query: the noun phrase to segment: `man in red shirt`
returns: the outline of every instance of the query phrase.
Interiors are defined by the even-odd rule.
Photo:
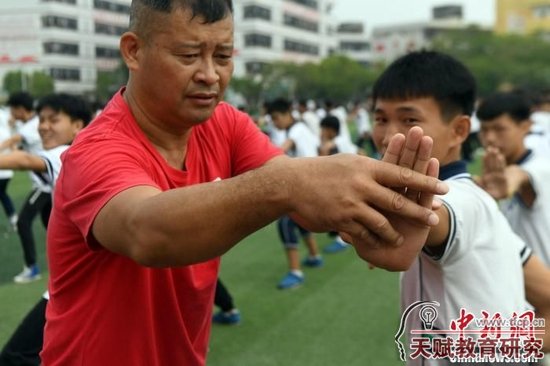
[[[42,360],[44,366],[59,365],[178,365],[195,366],[205,365],[213,299],[220,256],[248,235],[287,213],[309,229],[319,231],[337,230],[353,244],[359,256],[377,266],[394,270],[407,268],[421,249],[431,225],[437,224],[437,217],[432,211],[432,195],[445,193],[448,188],[437,180],[437,161],[430,159],[431,142],[416,128],[406,138],[400,134],[393,142],[409,165],[420,172],[353,155],[306,159],[288,159],[272,146],[246,114],[221,101],[233,69],[233,25],[231,1],[134,0],[131,6],[130,31],[122,35],[119,49],[131,73],[126,87],[118,92],[96,120],[76,140],[63,157],[63,169],[58,179],[48,233],[49,283],[50,296]],[[406,196],[387,187],[408,187]]]

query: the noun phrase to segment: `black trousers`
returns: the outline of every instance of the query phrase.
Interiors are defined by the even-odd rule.
[[[15,209],[12,201],[10,197],[7,192],[7,187],[11,179],[12,178],[9,178],[5,179],[0,179],[0,202],[2,205],[8,219],[13,215],[15,214]]]
[[[47,300],[42,298],[26,316],[12,335],[0,353],[0,366],[36,366],[40,365],[39,353],[41,352],[43,344],[43,332],[46,320],[45,316]]]
[[[214,304],[218,307],[224,312],[230,311],[235,308],[232,297],[231,296],[227,289],[222,282],[218,279],[216,285]]]
[[[39,214],[46,229],[51,209],[51,194],[34,189],[29,195],[24,203],[18,218],[17,225],[18,233],[22,247],[26,266],[29,267],[36,264],[36,248],[34,236],[32,229],[32,224],[35,217]]]

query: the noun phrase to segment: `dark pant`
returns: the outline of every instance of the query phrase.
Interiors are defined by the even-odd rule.
[[[39,353],[41,352],[43,344],[43,332],[46,320],[45,316],[47,300],[42,298],[26,316],[12,335],[0,353],[0,366],[36,366],[40,365]]]
[[[24,254],[25,263],[27,267],[29,267],[36,264],[36,249],[33,231],[32,230],[32,223],[37,214],[40,213],[43,224],[46,229],[51,209],[51,194],[42,192],[36,189],[34,189],[27,198],[21,210],[17,223],[17,228]]]
[[[11,178],[6,178],[8,179],[0,179],[0,203],[1,203],[6,214],[8,218],[8,219],[15,214],[15,209],[13,203],[11,199],[7,193],[7,188]]]
[[[218,307],[224,312],[227,312],[235,308],[234,305],[233,300],[230,294],[227,289],[218,278],[216,285],[214,304]]]

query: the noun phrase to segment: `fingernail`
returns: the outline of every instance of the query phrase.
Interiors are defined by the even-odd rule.
[[[401,246],[404,242],[404,237],[402,236],[400,236],[398,240],[396,242],[396,246]]]
[[[438,194],[445,194],[448,192],[449,188],[447,184],[442,182],[438,182],[436,186],[436,190]]]
[[[438,224],[439,222],[439,217],[434,213],[429,214],[428,223],[430,226],[434,226]]]

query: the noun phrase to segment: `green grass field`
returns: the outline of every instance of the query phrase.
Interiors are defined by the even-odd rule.
[[[245,240],[223,257],[221,278],[229,289],[244,319],[239,326],[213,326],[208,361],[209,366],[322,366],[343,365],[350,366],[379,365],[384,366],[401,365],[393,341],[399,318],[398,274],[379,270],[369,270],[366,264],[357,257],[353,250],[325,257],[325,267],[305,270],[306,282],[300,289],[285,291],[276,290],[276,283],[287,270],[282,247],[278,240],[275,227],[270,225]],[[4,344],[23,316],[38,300],[46,286],[47,269],[45,263],[44,230],[38,219],[34,227],[37,241],[40,265],[45,275],[41,281],[25,285],[14,285],[11,278],[20,271],[23,265],[22,252],[17,235],[8,231],[7,221],[3,212],[0,216],[0,345]],[[28,179],[25,173],[17,173],[10,185],[9,191],[19,209],[29,189]],[[316,235],[321,248],[329,243],[327,235]],[[479,170],[479,163],[470,166],[474,172]]]

